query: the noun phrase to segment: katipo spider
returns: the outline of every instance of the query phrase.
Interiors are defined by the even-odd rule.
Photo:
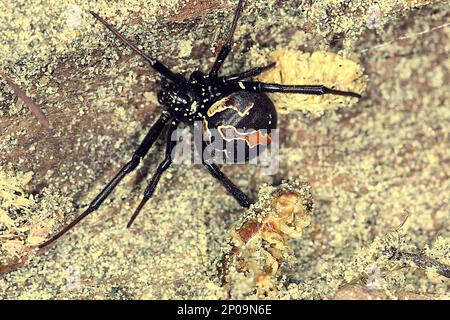
[[[135,151],[131,159],[106,186],[83,213],[54,236],[39,246],[44,247],[55,241],[88,215],[98,209],[103,202],[123,178],[135,169],[166,126],[167,128],[165,158],[158,166],[150,182],[145,190],[144,197],[132,216],[127,227],[131,225],[145,204],[152,196],[162,174],[172,163],[172,151],[177,143],[171,139],[172,134],[180,123],[192,124],[197,132],[208,131],[214,129],[233,128],[235,141],[245,139],[245,160],[257,156],[261,146],[267,146],[271,140],[270,131],[277,127],[277,115],[274,105],[265,93],[271,92],[309,94],[315,95],[332,94],[360,98],[360,94],[331,89],[321,85],[286,85],[250,81],[246,80],[259,74],[275,65],[275,63],[262,67],[253,68],[243,72],[226,76],[219,76],[219,71],[232,47],[232,40],[243,5],[244,0],[240,0],[235,11],[234,18],[228,36],[208,74],[195,70],[187,80],[180,74],[176,74],[159,61],[149,56],[126,38],[97,14],[91,11],[91,14],[126,45],[146,60],[152,68],[165,78],[161,89],[158,93],[158,102],[163,106],[164,110]],[[208,141],[203,141],[195,147],[200,152],[203,164],[210,174],[220,182],[242,207],[249,207],[252,202],[240,189],[233,184],[214,162],[211,156],[205,156],[203,151],[208,147]],[[253,130],[251,134],[247,134],[249,128]],[[253,147],[257,152],[250,152]],[[227,152],[225,145],[222,151]]]

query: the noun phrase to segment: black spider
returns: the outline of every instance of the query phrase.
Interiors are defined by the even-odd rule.
[[[232,48],[232,40],[243,5],[244,0],[240,0],[237,6],[231,28],[225,43],[221,49],[209,73],[205,74],[200,71],[194,71],[187,81],[182,75],[174,73],[159,61],[149,56],[128,40],[96,13],[90,13],[125,44],[147,61],[153,69],[160,73],[167,81],[162,84],[162,88],[158,93],[158,101],[164,108],[161,115],[151,128],[129,161],[91,203],[88,209],[58,233],[39,247],[45,247],[59,238],[85,217],[99,208],[102,203],[122,179],[129,173],[134,170],[166,126],[168,127],[166,142],[165,158],[159,165],[144,193],[144,197],[128,223],[127,228],[131,225],[145,204],[152,196],[162,173],[172,164],[172,151],[176,144],[171,138],[173,132],[181,122],[193,125],[196,132],[209,131],[213,129],[230,128],[235,129],[235,141],[243,138],[242,130],[252,129],[253,133],[245,137],[245,161],[257,155],[262,149],[258,147],[269,145],[271,139],[270,130],[276,128],[277,122],[277,115],[274,105],[265,93],[272,92],[310,94],[316,95],[333,94],[360,98],[360,94],[331,89],[321,85],[283,85],[272,83],[264,83],[244,80],[258,75],[264,71],[274,66],[274,62],[267,66],[253,68],[243,72],[227,76],[219,76],[219,70]],[[213,177],[217,179],[238,202],[243,207],[249,207],[252,202],[246,195],[227,178],[213,161],[211,156],[204,156],[204,150],[212,141],[202,141],[200,145],[195,146],[200,153],[203,165]],[[227,152],[226,146],[218,151]],[[249,152],[254,148],[257,152]]]

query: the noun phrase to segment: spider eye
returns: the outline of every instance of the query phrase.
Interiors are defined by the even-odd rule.
[[[164,105],[164,103],[166,99],[166,92],[164,91],[160,91],[157,93],[157,97],[158,103],[161,103],[159,104]]]
[[[204,83],[205,77],[203,73],[197,70],[191,74],[189,81],[192,83]]]
[[[172,83],[164,81],[164,82],[161,83],[161,88],[166,91],[172,90],[174,89],[174,85]]]

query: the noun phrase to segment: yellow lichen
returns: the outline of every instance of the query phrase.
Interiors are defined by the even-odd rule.
[[[22,174],[17,177],[2,171],[0,171],[0,207],[3,218],[3,220],[8,221],[12,220],[7,215],[7,211],[12,210],[22,210],[26,212],[30,210],[30,205],[32,202],[32,198],[24,193],[24,189],[31,179],[32,179],[33,173],[29,172]]]
[[[367,77],[363,75],[363,69],[358,63],[330,52],[315,52],[311,54],[292,50],[278,49],[272,53],[272,60],[276,62],[276,66],[258,77],[258,80],[265,82],[288,84],[309,85],[324,85],[330,88],[345,91],[350,91],[362,94],[366,86]],[[286,113],[298,110],[308,111],[317,114],[321,114],[326,110],[335,109],[339,107],[349,107],[357,103],[359,99],[333,95],[325,95],[321,96],[294,94],[276,94],[269,94],[274,101],[279,113]]]

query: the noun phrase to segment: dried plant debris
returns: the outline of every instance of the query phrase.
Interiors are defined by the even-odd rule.
[[[243,289],[244,284],[248,285],[248,292],[256,298],[267,295],[271,291],[277,289],[277,282],[282,276],[279,269],[291,256],[291,239],[297,239],[301,237],[306,227],[310,225],[313,208],[313,201],[311,193],[311,188],[307,183],[295,181],[296,182],[283,182],[278,187],[266,186],[260,189],[258,202],[251,207],[244,215],[241,221],[231,230],[231,238],[218,263],[219,280],[233,298],[237,298],[235,294],[235,288]],[[241,290],[240,295],[246,296]]]
[[[61,211],[64,209],[70,212],[70,200],[59,197],[56,193],[48,194],[44,189],[41,196],[34,196],[28,193],[27,186],[33,178],[33,172],[21,173],[10,170],[0,167],[0,273],[9,271],[25,263],[29,256],[35,252],[35,246],[46,239],[56,224],[55,217],[59,216],[61,221],[64,216]]]

